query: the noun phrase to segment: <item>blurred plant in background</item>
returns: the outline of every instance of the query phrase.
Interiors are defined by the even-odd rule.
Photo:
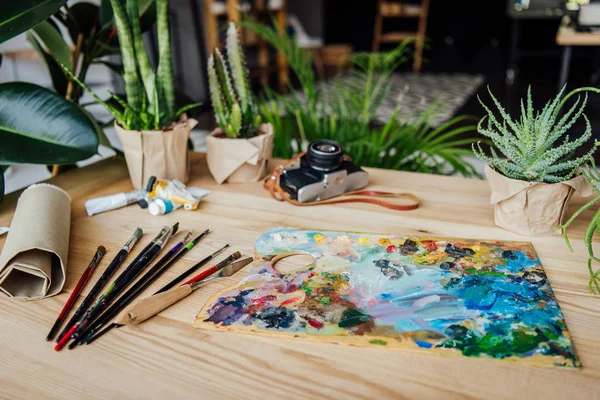
[[[354,54],[351,59],[352,67],[347,78],[335,79],[331,88],[325,85],[317,86],[311,55],[299,47],[286,35],[281,35],[277,28],[246,20],[241,25],[255,32],[284,54],[298,82],[298,90],[290,83],[290,95],[281,95],[265,87],[265,97],[261,107],[261,115],[275,127],[274,157],[289,158],[306,146],[308,142],[318,139],[333,139],[341,143],[357,165],[441,174],[460,174],[467,177],[479,176],[475,169],[461,156],[473,154],[469,147],[477,139],[463,138],[462,134],[476,131],[475,125],[463,123],[470,118],[463,116],[456,117],[437,127],[432,127],[432,122],[443,109],[442,105],[435,103],[420,114],[405,118],[400,118],[398,105],[383,127],[375,123],[375,114],[391,89],[390,75],[410,56],[408,41],[389,52]]]

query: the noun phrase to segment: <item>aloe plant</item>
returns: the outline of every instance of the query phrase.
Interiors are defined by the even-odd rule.
[[[142,40],[139,16],[138,0],[110,0],[115,20],[123,65],[123,71],[122,75],[125,85],[126,99],[114,94],[110,95],[120,107],[114,106],[101,99],[63,64],[61,65],[70,77],[93,96],[96,101],[101,104],[112,114],[122,127],[128,130],[158,130],[165,129],[177,121],[184,112],[201,104],[190,104],[176,109],[173,71],[168,14],[169,0],[156,0],[157,27],[159,51],[159,58],[157,70],[153,71]]]
[[[578,173],[580,167],[591,159],[596,149],[596,144],[584,156],[574,157],[576,150],[591,138],[591,127],[589,121],[583,112],[587,101],[587,93],[582,100],[578,97],[575,103],[561,116],[562,108],[570,97],[581,92],[600,92],[599,88],[578,88],[563,97],[565,90],[564,86],[556,97],[545,105],[541,111],[534,110],[531,90],[529,86],[526,105],[521,101],[521,114],[519,119],[513,119],[489,90],[490,96],[502,120],[497,119],[493,111],[480,101],[487,114],[478,124],[478,132],[492,140],[491,157],[483,151],[480,144],[471,146],[476,157],[492,166],[508,178],[534,182],[558,183],[570,179]],[[585,134],[571,141],[567,132],[581,116],[586,121]]]
[[[238,30],[234,23],[230,22],[227,32],[226,42],[227,56],[227,62],[217,47],[208,59],[208,74],[211,99],[217,123],[229,138],[242,137],[246,138],[255,135],[261,123],[262,119],[258,111],[258,107],[253,98],[250,89],[248,73],[245,61]]]

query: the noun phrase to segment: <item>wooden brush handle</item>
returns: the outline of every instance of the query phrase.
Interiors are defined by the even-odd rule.
[[[192,289],[190,285],[182,285],[174,288],[162,293],[145,298],[133,304],[126,308],[115,318],[114,323],[125,325],[132,324],[138,324],[152,317],[192,293]]]

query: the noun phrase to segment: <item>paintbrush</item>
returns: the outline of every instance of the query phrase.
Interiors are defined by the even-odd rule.
[[[167,286],[176,284],[189,274],[190,271],[197,269],[206,264],[209,260],[213,258],[219,253],[229,246],[229,244],[227,244],[221,248],[205,258],[199,262],[182,274],[169,283]],[[96,340],[113,329],[122,327],[124,325],[113,322],[113,323],[95,335],[86,340],[88,344]],[[185,254],[185,252],[194,246],[189,247],[195,242],[192,242],[181,251],[175,258],[179,258]],[[114,310],[117,312],[111,314],[110,318],[113,318],[121,312],[123,308],[129,304],[129,302],[121,308]],[[142,291],[154,281],[159,276],[155,276],[149,283],[140,289],[138,295]],[[167,290],[163,288],[154,294],[155,295]],[[200,239],[202,235],[195,239],[196,243]],[[171,262],[176,261],[172,260]]]
[[[142,271],[158,254],[172,235],[172,233],[178,229],[178,223],[171,228],[167,226],[162,229],[159,235],[154,239],[151,247],[136,261],[131,263],[127,268],[107,289],[90,309],[86,313],[70,337],[75,340],[69,347],[71,349],[77,345],[79,337],[85,337],[90,324],[103,312],[113,299],[117,297]]]
[[[208,229],[198,236],[171,259],[168,263],[163,266],[159,262],[150,270],[133,286],[106,311],[94,324],[94,328],[80,342],[94,341],[99,337],[103,335],[115,327],[113,323],[103,330],[99,332],[99,330],[117,315],[147,288],[180,259],[203,238],[210,233]],[[186,236],[179,244],[174,247],[171,251],[181,248],[190,236]]]
[[[124,261],[131,250],[139,239],[143,234],[142,229],[137,228],[131,237],[123,246],[100,277],[89,293],[80,305],[74,314],[66,325],[64,329],[58,337],[56,341],[59,342],[65,335],[82,317],[104,286]]]
[[[208,282],[217,279],[231,276],[253,261],[252,257],[246,257],[220,269],[218,274],[199,280],[191,280],[191,283],[187,283],[171,290],[143,299],[122,311],[115,319],[115,323],[123,325],[134,324],[138,324],[150,318],[184,298],[190,295],[196,289]]]
[[[157,274],[174,264],[170,261],[185,244],[192,234],[192,232],[189,232],[174,246],[149,270],[127,291],[101,314],[90,326],[87,330],[88,332],[85,336],[81,335],[80,343],[85,341],[92,336],[117,314],[123,308],[137,296],[142,291],[137,291],[139,286],[143,286]],[[55,350],[59,352],[70,339],[70,336],[66,336],[56,344]]]
[[[189,275],[197,270],[203,266],[207,263],[222,251],[231,245],[227,244],[221,248],[205,258],[197,263],[181,274],[164,286],[154,294],[158,294],[168,290],[172,288]]]
[[[77,298],[91,277],[95,269],[106,252],[106,250],[103,246],[99,246],[93,258],[84,272],[60,313],[46,338],[47,341],[51,341],[60,327],[64,319],[72,307]]]

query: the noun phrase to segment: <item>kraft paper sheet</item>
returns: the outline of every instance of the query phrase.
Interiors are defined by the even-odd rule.
[[[71,200],[69,195],[63,190],[55,186],[47,184],[37,184],[31,186],[24,191],[19,198],[8,235],[0,256],[0,290],[12,297],[31,300],[52,296],[60,293],[65,283],[70,231],[71,213]]]
[[[236,183],[247,183],[260,181],[266,175],[269,161],[272,157],[274,132],[272,124],[262,124],[259,129],[264,133],[249,139],[231,138],[220,138],[214,137],[214,134],[219,133],[219,128],[214,131],[206,138],[207,154],[207,161],[209,169],[215,180],[219,185],[226,181]]]
[[[561,224],[570,199],[575,191],[585,198],[592,194],[592,189],[581,175],[570,180],[559,183],[551,184],[540,182],[529,182],[508,178],[486,165],[485,173],[492,191],[490,203],[494,205],[495,215],[495,222],[498,226],[513,232],[529,236],[537,236],[550,235],[557,232],[556,228]]]

